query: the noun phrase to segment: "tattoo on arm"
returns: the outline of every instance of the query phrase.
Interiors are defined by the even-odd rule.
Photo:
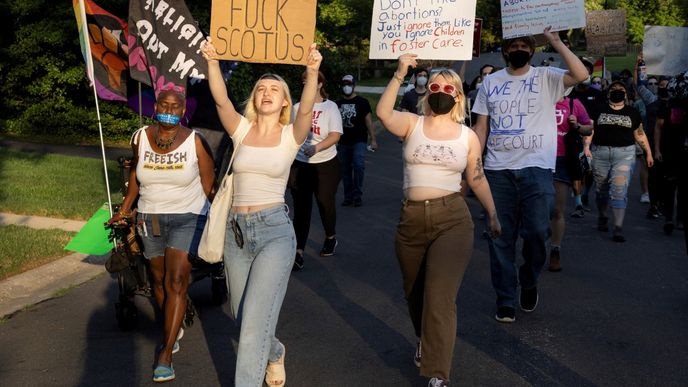
[[[636,135],[639,136],[645,135],[645,133],[642,127],[638,127],[640,128],[636,129]]]
[[[476,159],[476,165],[474,170],[475,174],[473,178],[473,182],[481,180],[485,176],[484,173],[481,156]]]

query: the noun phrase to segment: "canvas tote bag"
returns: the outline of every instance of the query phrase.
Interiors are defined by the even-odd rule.
[[[221,261],[223,256],[227,221],[228,215],[232,206],[233,188],[233,173],[229,174],[225,174],[211,205],[198,248],[198,256],[203,260],[209,263],[217,263]],[[228,172],[230,171],[236,154],[244,137],[247,135],[250,125],[241,125],[236,129],[242,131],[237,138],[238,140],[234,145],[233,153],[228,166]]]

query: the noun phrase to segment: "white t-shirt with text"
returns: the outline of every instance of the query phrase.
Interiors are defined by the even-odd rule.
[[[315,145],[323,141],[332,132],[343,133],[341,114],[336,103],[330,100],[326,100],[320,103],[315,103],[313,108],[312,123],[311,129],[305,142],[300,148],[296,157],[296,160],[306,163],[310,163],[314,164],[328,161],[336,157],[336,145],[333,145],[317,153],[310,158],[305,155],[304,148],[308,146]],[[296,103],[293,108],[294,115],[298,111],[299,103]]]
[[[556,162],[557,132],[555,103],[563,97],[565,89],[563,81],[564,70],[550,67],[531,67],[526,74],[519,76],[510,75],[505,68],[485,78],[478,92],[472,111],[477,114],[489,116],[489,133],[486,143],[487,152],[485,157],[484,168],[489,170],[518,169],[537,167],[554,170]]]

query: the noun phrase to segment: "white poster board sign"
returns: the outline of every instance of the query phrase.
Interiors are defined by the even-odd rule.
[[[688,27],[645,26],[643,49],[643,55],[647,68],[649,74],[672,76],[684,72],[688,70]]]
[[[584,4],[584,0],[563,0],[559,1],[549,0],[501,0],[502,33],[503,39],[507,39],[521,36],[541,34],[546,27],[551,26],[553,32],[583,27],[586,25]]]
[[[467,60],[472,59],[472,53],[476,0],[375,0],[372,15],[369,59],[396,59],[404,53],[416,53],[422,59]]]

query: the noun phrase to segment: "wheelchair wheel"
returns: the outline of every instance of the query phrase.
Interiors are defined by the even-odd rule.
[[[221,305],[227,302],[228,298],[228,293],[226,281],[224,276],[220,278],[213,276],[211,278],[211,286],[212,300],[213,304],[217,305]]]
[[[187,294],[187,305],[185,315],[183,320],[182,323],[183,328],[188,328],[192,326],[194,322],[194,319],[196,315],[196,310],[190,297]]]
[[[120,302],[115,303],[116,314],[116,318],[118,323],[119,328],[123,331],[127,331],[133,329],[137,325],[138,317],[138,309],[133,301],[132,301],[126,297],[120,297]]]

